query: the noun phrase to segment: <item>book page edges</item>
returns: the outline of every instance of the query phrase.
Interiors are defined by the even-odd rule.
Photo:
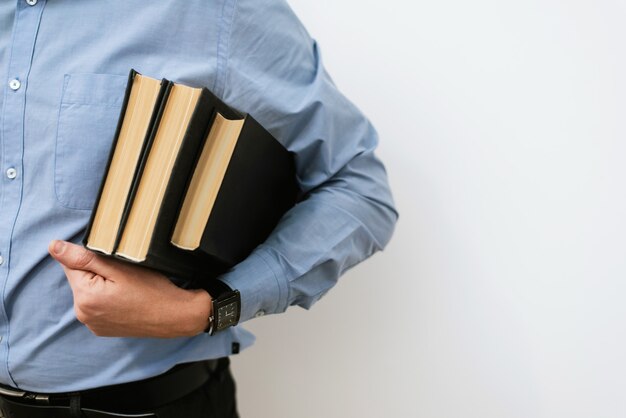
[[[199,246],[222,182],[244,123],[246,119],[231,120],[224,118],[221,114],[217,113],[213,124],[207,137],[182,205],[171,241],[172,245],[185,250],[196,250]]]

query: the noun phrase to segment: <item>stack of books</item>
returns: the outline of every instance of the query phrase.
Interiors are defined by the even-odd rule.
[[[159,270],[165,273],[185,278],[209,277],[220,273],[241,261],[270,234],[284,213],[294,205],[299,195],[293,155],[254,119],[231,108],[205,88],[197,88],[145,76],[131,70],[122,108],[107,167],[83,242],[89,250]]]

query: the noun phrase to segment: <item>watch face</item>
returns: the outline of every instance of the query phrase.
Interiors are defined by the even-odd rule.
[[[233,301],[223,306],[218,307],[217,312],[217,328],[220,329],[236,324],[237,320],[237,302]]]

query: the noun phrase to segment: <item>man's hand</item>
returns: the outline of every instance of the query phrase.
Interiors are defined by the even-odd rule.
[[[175,337],[196,335],[203,331],[208,325],[211,306],[211,298],[205,290],[185,290],[176,286],[162,274],[143,268],[126,264],[101,257],[80,246],[64,241],[52,241],[49,246],[49,253],[62,265],[73,292],[75,313],[79,321],[86,325],[97,336],[152,337]]]

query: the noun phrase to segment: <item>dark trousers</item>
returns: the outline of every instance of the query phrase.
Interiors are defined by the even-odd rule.
[[[212,373],[207,381],[187,395],[161,406],[154,408],[135,410],[131,413],[127,411],[117,411],[104,405],[95,410],[86,408],[51,406],[41,406],[4,396],[0,396],[0,418],[103,418],[121,416],[136,416],[166,418],[239,418],[236,407],[235,384],[229,365],[228,359],[222,359],[220,363],[220,367]]]
[[[170,404],[158,409],[156,412],[157,418],[237,418],[239,417],[236,407],[235,384],[234,380],[229,368],[219,376],[212,377],[206,384],[190,394]]]

